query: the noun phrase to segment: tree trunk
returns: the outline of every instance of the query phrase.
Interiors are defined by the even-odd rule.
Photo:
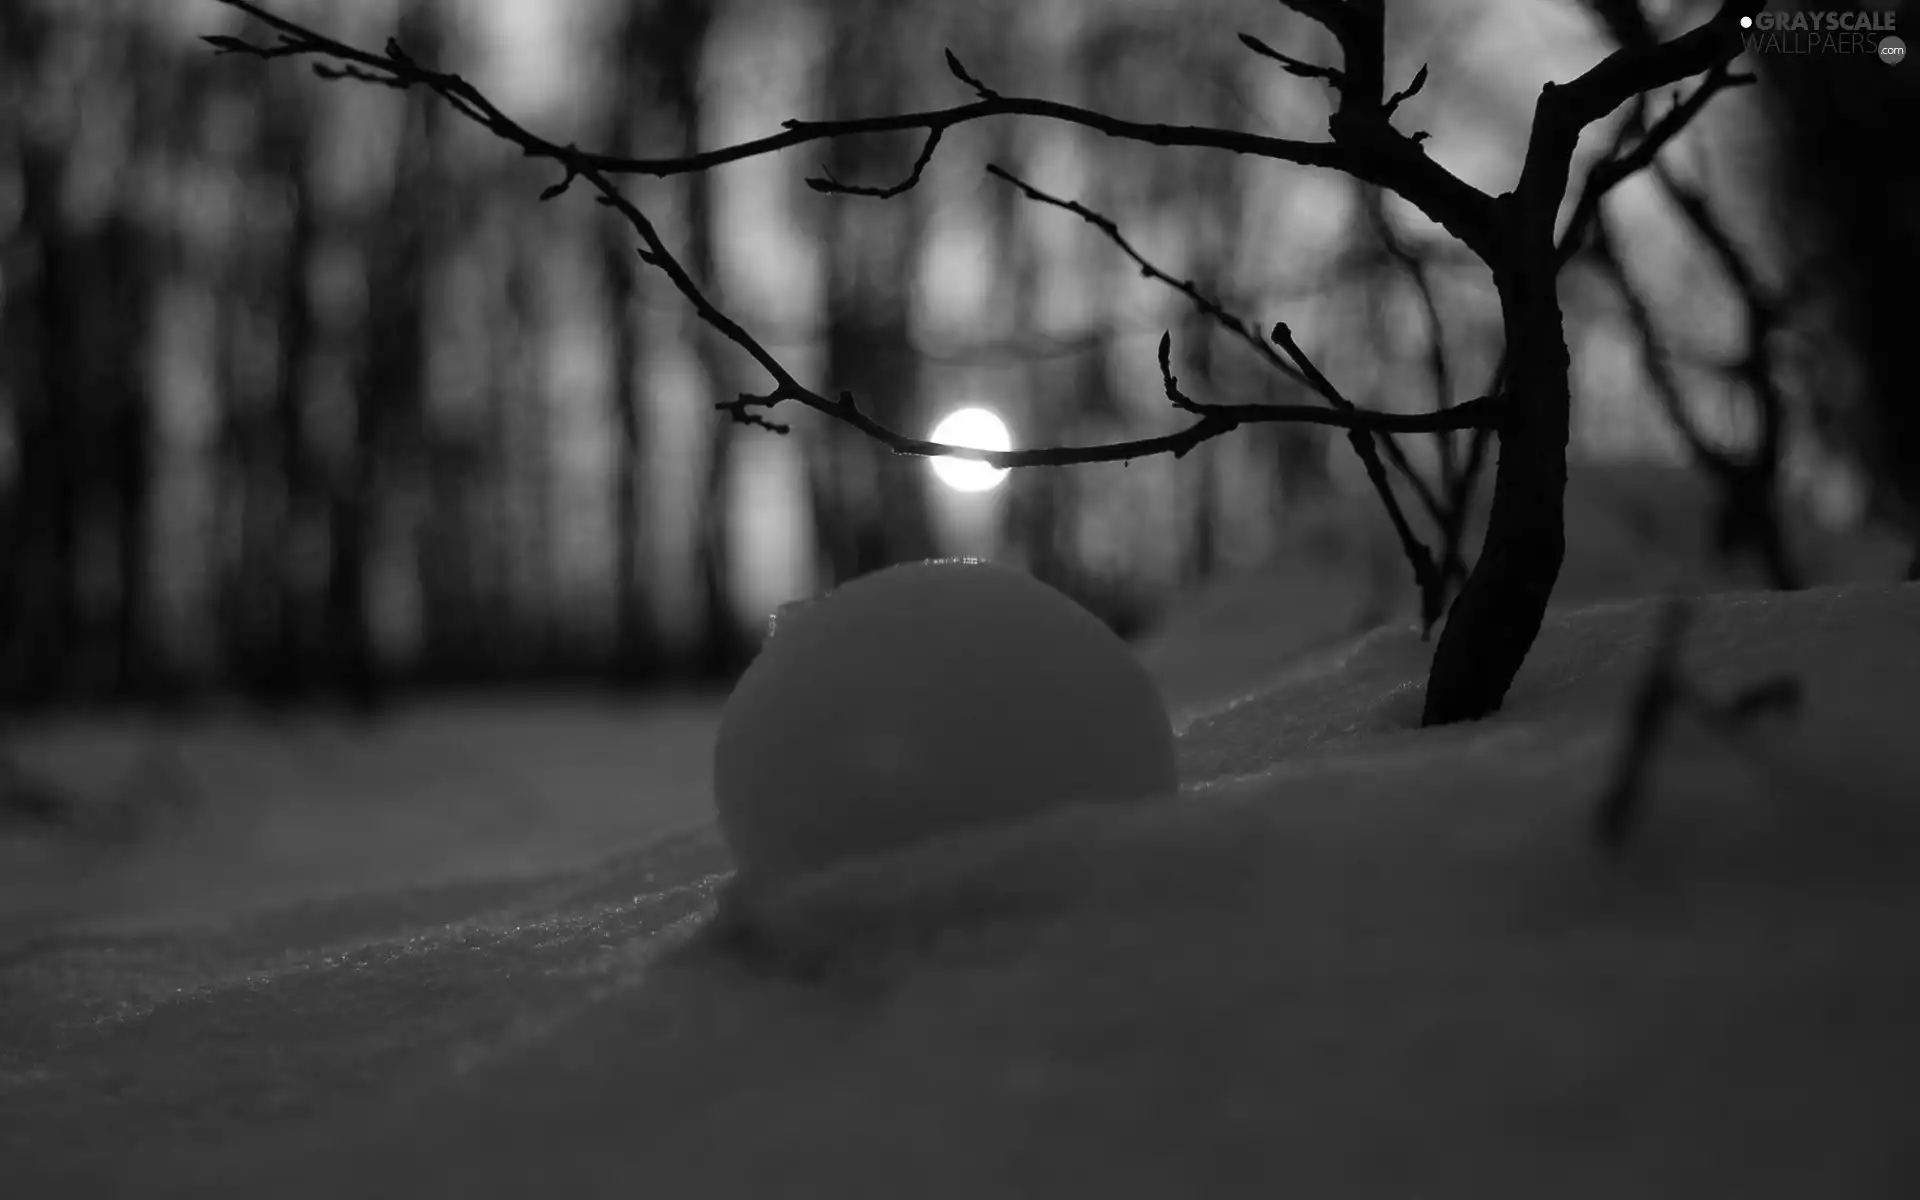
[[[1537,635],[1565,555],[1564,504],[1570,424],[1569,356],[1555,281],[1554,257],[1549,243],[1544,253],[1532,246],[1511,257],[1521,260],[1496,277],[1511,365],[1507,394],[1511,403],[1501,421],[1493,498],[1480,557],[1451,609],[1432,661],[1425,697],[1424,726],[1486,717],[1499,708]]]

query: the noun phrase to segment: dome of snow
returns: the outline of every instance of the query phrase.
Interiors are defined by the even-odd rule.
[[[727,704],[715,748],[715,785],[719,824],[743,877],[786,874],[911,844],[947,831],[1019,819],[1065,804],[1173,795],[1177,787],[1172,727],[1159,694],[1131,649],[1085,608],[1024,572],[975,560],[940,560],[893,566],[853,581],[814,601],[783,610],[768,645],[742,677]]]

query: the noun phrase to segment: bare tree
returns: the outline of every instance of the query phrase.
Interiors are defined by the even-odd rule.
[[[1327,28],[1342,52],[1340,67],[1303,62],[1242,34],[1244,45],[1295,74],[1324,80],[1338,95],[1326,140],[1297,140],[1223,128],[1139,122],[1044,98],[1003,95],[947,54],[949,71],[975,94],[969,102],[942,109],[826,121],[788,120],[777,134],[710,150],[658,159],[592,152],[542,139],[509,117],[463,78],[423,65],[392,40],[378,54],[329,38],[244,0],[224,0],[280,35],[268,46],[225,35],[207,39],[222,53],[312,58],[323,77],[433,91],[469,120],[565,172],[548,199],[582,181],[634,228],[643,261],[661,270],[704,320],[748,354],[773,382],[768,391],[718,403],[737,422],[785,432],[766,412],[788,402],[828,415],[903,455],[955,455],[1009,468],[1119,460],[1187,450],[1239,427],[1266,422],[1310,422],[1343,428],[1395,522],[1418,578],[1437,571],[1430,553],[1406,532],[1382,460],[1396,460],[1392,434],[1488,429],[1500,444],[1492,500],[1482,551],[1450,610],[1428,677],[1423,721],[1440,725],[1497,711],[1538,632],[1564,557],[1564,495],[1570,419],[1569,360],[1556,279],[1607,190],[1650,160],[1730,77],[1724,68],[1741,51],[1739,20],[1759,12],[1763,0],[1726,0],[1710,19],[1678,38],[1618,50],[1570,82],[1542,87],[1519,177],[1511,190],[1496,196],[1469,185],[1424,152],[1422,135],[1396,129],[1392,119],[1425,85],[1424,67],[1405,88],[1390,90],[1385,71],[1385,0],[1282,0],[1283,5]],[[831,175],[807,180],[817,192],[887,199],[914,188],[949,128],[999,116],[1065,122],[1112,137],[1161,146],[1204,148],[1344,172],[1409,200],[1489,267],[1501,307],[1506,357],[1487,394],[1435,413],[1401,414],[1359,409],[1307,357],[1284,324],[1264,337],[1324,405],[1202,402],[1182,391],[1170,365],[1169,338],[1162,338],[1158,363],[1168,401],[1193,421],[1176,433],[1097,446],[985,452],[908,437],[874,417],[851,390],[828,396],[803,385],[752,333],[721,311],[615,179],[623,175],[667,176],[695,172],[804,144],[875,134],[917,132],[926,139],[907,174],[891,183],[848,182]],[[1693,96],[1589,173],[1564,233],[1558,228],[1580,133],[1638,96],[1704,74]]]

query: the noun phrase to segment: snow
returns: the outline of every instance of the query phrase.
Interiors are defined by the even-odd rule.
[[[1386,620],[1414,621],[1419,607],[1410,572],[1377,498],[1365,491],[1339,495],[1297,513],[1282,527],[1277,546],[1261,566],[1222,578],[1179,606],[1141,650],[1163,688],[1179,725],[1218,691],[1256,687],[1305,653],[1325,651]],[[1722,561],[1713,551],[1714,485],[1697,471],[1670,463],[1576,460],[1570,464],[1566,503],[1568,554],[1553,596],[1561,609],[1658,594],[1693,595],[1757,587],[1765,583],[1750,561]],[[1789,501],[1785,533],[1794,557],[1812,584],[1898,579],[1912,550],[1899,539],[1870,531],[1838,533],[1817,521],[1810,505]],[[1477,545],[1484,529],[1485,499],[1471,511],[1467,545]]]
[[[446,703],[406,712],[367,730],[324,720],[244,721],[214,713],[147,726],[130,721],[14,728],[8,746],[31,768],[99,807],[145,801],[162,811],[153,843],[133,849],[11,839],[0,828],[0,958],[18,938],[57,936],[74,929],[144,932],[223,922],[259,909],[334,896],[357,897],[466,879],[512,879],[570,868],[711,820],[711,750],[718,709],[713,696],[691,696],[638,705],[610,705],[570,700]]]
[[[1260,677],[1227,671],[1209,694],[1190,670],[1177,803],[1074,807],[739,891],[714,828],[646,815],[690,810],[704,781],[685,774],[678,799],[648,798],[636,753],[564,730],[609,719],[575,712],[543,732],[566,749],[520,769],[602,793],[554,817],[597,829],[602,856],[555,844],[541,868],[484,861],[402,888],[385,875],[275,906],[230,903],[222,923],[101,930],[0,966],[0,1153],[16,1195],[737,1196],[1908,1196],[1920,1188],[1920,968],[1920,764],[1912,720],[1920,694],[1920,585],[1857,584],[1785,595],[1730,591],[1700,599],[1684,657],[1688,679],[1717,695],[1785,670],[1803,681],[1803,709],[1728,739],[1682,717],[1659,753],[1640,831],[1617,858],[1593,846],[1589,822],[1618,745],[1624,703],[1648,656],[1657,601],[1631,600],[1554,611],[1501,716],[1466,728],[1413,729],[1427,645],[1400,627],[1321,644]],[[624,713],[630,738],[660,750],[693,740],[694,716]],[[603,809],[618,792],[632,797],[623,846]],[[617,785],[588,783],[591,755],[615,755]],[[382,743],[396,762],[418,753],[414,727]],[[1150,657],[1179,667],[1179,639],[1166,636]]]
[[[985,823],[1022,819],[1069,802],[1173,796],[1177,783],[1170,720],[1154,684],[1125,644],[1079,604],[1021,570],[975,560],[938,560],[893,566],[849,582],[816,600],[782,610],[773,636],[739,682],[727,703],[714,753],[718,824],[743,876],[774,876],[821,867],[849,856],[893,849],[942,833]]]

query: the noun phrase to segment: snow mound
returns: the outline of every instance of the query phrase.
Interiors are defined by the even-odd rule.
[[[1171,796],[1176,786],[1173,732],[1158,693],[1130,649],[1089,612],[1025,572],[974,560],[941,560],[896,566],[864,576],[781,616],[773,636],[728,700],[715,748],[715,797],[720,826],[744,876],[774,876],[819,868],[845,858],[888,850],[962,828],[1024,818],[1061,804]]]

